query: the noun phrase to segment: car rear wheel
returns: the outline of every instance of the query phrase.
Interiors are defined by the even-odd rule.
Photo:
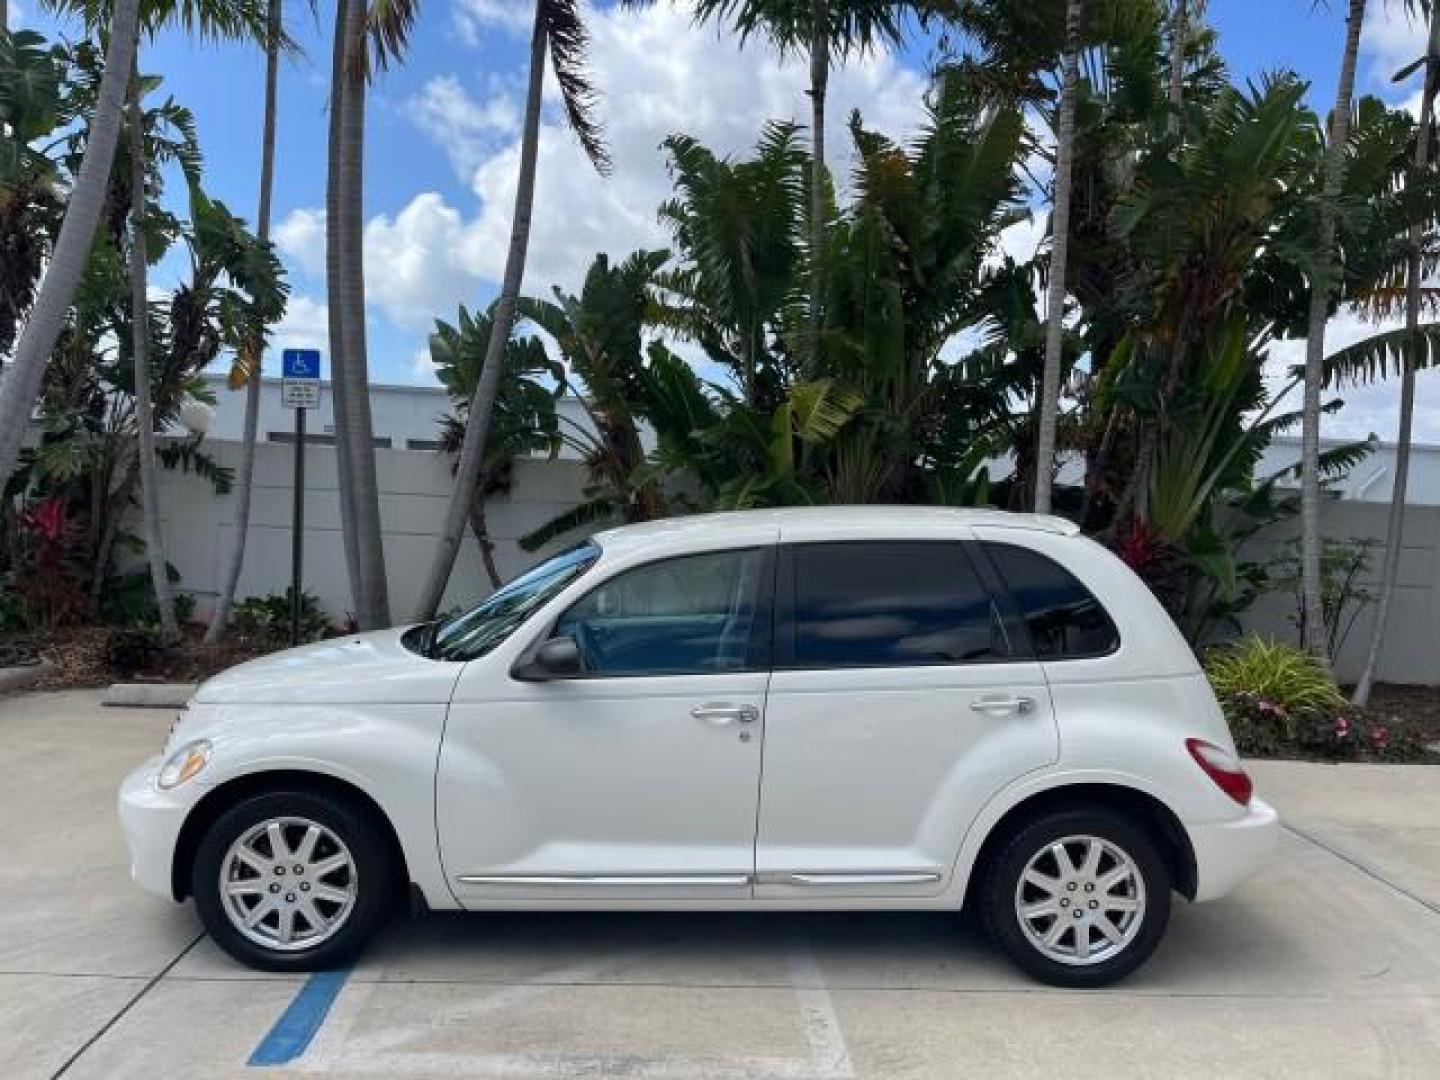
[[[271,971],[308,971],[344,965],[355,957],[389,914],[395,894],[395,861],[386,839],[364,808],[345,800],[304,792],[265,793],[244,800],[219,815],[199,844],[193,869],[192,892],[205,928],[224,950],[250,966]]]
[[[1103,986],[1136,970],[1158,946],[1169,920],[1171,880],[1164,858],[1147,831],[1114,810],[1096,808],[1051,812],[1024,824],[1002,843],[985,870],[979,898],[982,918],[992,938],[1017,965],[1041,981],[1067,987]]]

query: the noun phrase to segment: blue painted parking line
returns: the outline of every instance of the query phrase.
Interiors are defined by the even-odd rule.
[[[248,1066],[273,1066],[289,1063],[304,1053],[319,1030],[333,1004],[350,975],[351,968],[336,971],[318,972],[309,978],[249,1058]]]

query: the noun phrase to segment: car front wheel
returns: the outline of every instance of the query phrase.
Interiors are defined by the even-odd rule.
[[[396,891],[394,858],[384,837],[364,809],[346,800],[303,791],[255,795],[224,811],[208,829],[197,849],[191,890],[206,929],[224,950],[251,967],[274,971],[308,971],[338,966],[351,961],[388,916]]]
[[[1140,966],[1161,942],[1169,919],[1171,880],[1165,861],[1147,832],[1116,811],[1098,808],[1052,812],[1029,822],[1004,841],[989,864],[981,886],[981,915],[991,936],[1016,964],[1043,982],[1066,987],[1098,987],[1125,976]]]

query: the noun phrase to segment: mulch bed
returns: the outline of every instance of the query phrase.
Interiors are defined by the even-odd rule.
[[[1424,741],[1432,745],[1440,742],[1440,687],[1407,686],[1380,683],[1374,687],[1366,711],[1370,715],[1383,717],[1398,716],[1416,727]]]
[[[0,639],[0,655],[36,653],[54,665],[53,670],[36,685],[37,690],[87,689],[107,687],[117,681],[154,682],[198,682],[244,661],[274,650],[263,644],[230,640],[218,647],[203,644],[204,627],[186,626],[181,643],[157,656],[154,663],[137,672],[117,672],[107,660],[107,643],[114,630],[109,627],[61,627],[51,631]]]

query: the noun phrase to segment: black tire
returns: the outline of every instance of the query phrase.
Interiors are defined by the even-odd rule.
[[[279,972],[301,972],[330,969],[351,963],[388,917],[398,892],[396,859],[384,827],[368,808],[354,801],[330,794],[295,791],[258,794],[245,799],[221,813],[205,833],[198,846],[192,869],[191,889],[202,923],[218,945],[234,958],[256,969]],[[347,849],[353,866],[355,894],[347,914],[330,936],[314,944],[287,951],[251,940],[232,921],[220,893],[222,865],[232,844],[263,823],[279,818],[293,818],[315,823],[334,835]],[[349,883],[348,871],[341,871],[341,886]]]
[[[1107,985],[1133,972],[1151,956],[1163,937],[1169,920],[1172,880],[1167,863],[1149,831],[1121,813],[1104,807],[1052,811],[1024,822],[1000,842],[982,870],[977,900],[982,923],[990,937],[1016,965],[1043,983],[1070,988],[1091,988]],[[1051,856],[1041,856],[1058,841],[1075,837],[1095,837],[1127,856],[1143,886],[1143,907],[1123,943],[1107,955],[1082,963],[1072,955],[1069,962],[1052,958],[1028,935],[1016,906],[1022,875],[1035,857],[1046,859],[1045,871],[1056,864]],[[1073,917],[1077,906],[1090,906],[1083,888],[1076,893],[1062,892],[1066,906],[1054,919]],[[1062,934],[1055,949],[1079,953],[1079,926]],[[1099,928],[1084,931],[1088,940],[1098,941],[1096,956],[1113,947],[1101,941]],[[1034,925],[1038,934],[1059,925],[1040,915]],[[1048,899],[1042,890],[1031,894],[1037,903]],[[1084,854],[1082,844],[1067,849],[1067,853]],[[1113,869],[1116,865],[1107,852],[1103,866]]]

